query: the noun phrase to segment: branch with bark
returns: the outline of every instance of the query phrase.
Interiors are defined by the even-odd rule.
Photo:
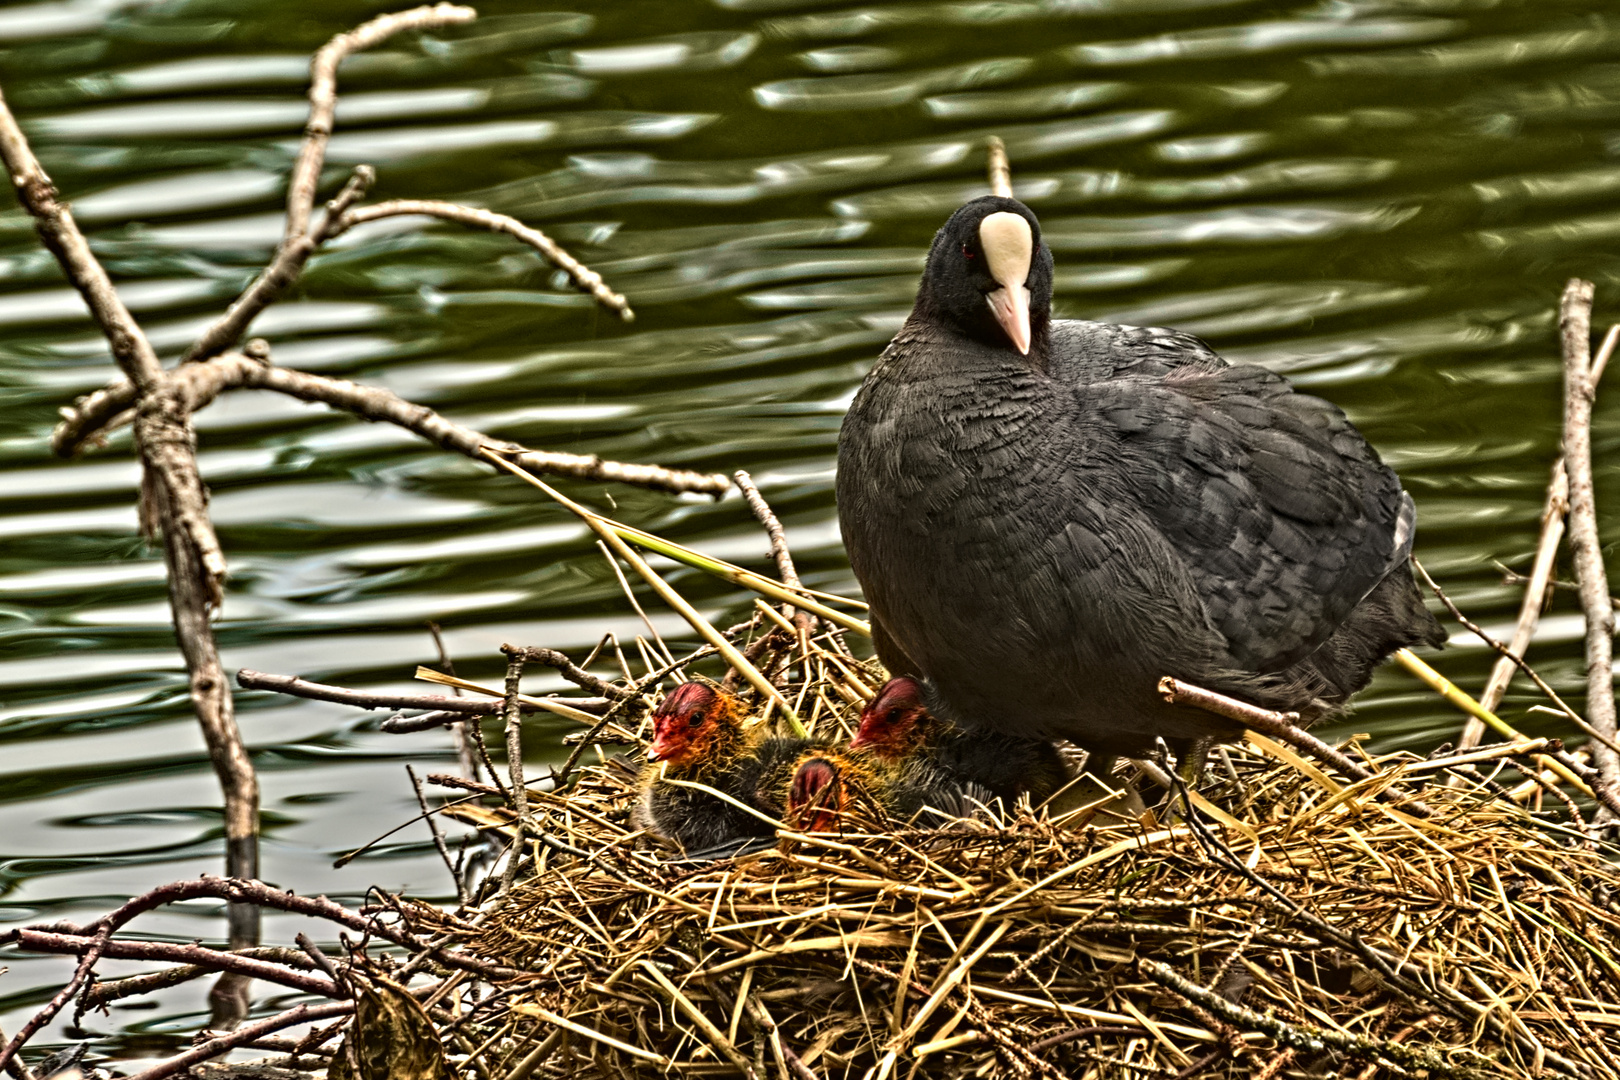
[[[241,352],[228,352],[258,315],[293,285],[320,246],[354,227],[391,217],[421,215],[511,236],[566,273],[584,291],[628,321],[634,314],[625,298],[543,233],[503,214],[443,202],[405,199],[359,206],[376,177],[370,166],[358,166],[315,222],[314,205],[335,115],[338,69],[344,58],[400,33],[465,23],[477,15],[471,8],[442,3],[379,16],[329,41],[312,58],[308,121],[290,179],[284,236],[268,266],[184,354],[181,364],[165,371],[155,348],[122,300],[0,94],[0,159],[42,242],[84,300],[124,377],[66,409],[51,441],[54,452],[68,457],[113,426],[131,420],[142,470],[140,518],[146,537],[162,540],[173,624],[188,673],[193,704],[224,794],[227,875],[245,880],[257,877],[259,790],[241,735],[210,622],[222,599],[227,564],[208,513],[207,492],[197,468],[193,414],[229,389],[269,389],[403,427],[439,446],[487,461],[492,452],[524,471],[719,496],[731,486],[725,476],[539,450],[487,437],[383,390],[268,365],[268,346],[253,342]],[[214,993],[215,1023],[229,1025],[247,1015],[246,983],[229,975]],[[238,949],[259,940],[258,907],[231,900],[230,943]],[[96,952],[90,949],[81,968],[93,966]]]
[[[534,450],[457,424],[430,408],[412,403],[386,389],[268,364],[259,349],[260,356],[234,352],[174,370],[166,375],[166,386],[177,407],[195,413],[229,390],[268,390],[351,413],[364,420],[394,424],[446,450],[484,461],[485,448],[532,474],[621,483],[674,493],[698,493],[717,497],[728,491],[732,483],[722,474],[604,460],[598,456]],[[135,405],[139,393],[131,379],[122,379],[79,400],[73,407],[62,409],[62,418],[52,436],[53,450],[61,456],[72,456],[86,442],[94,439]]]
[[[237,674],[237,683],[245,688],[267,690],[308,699],[325,701],[367,709],[424,709],[470,716],[491,715],[501,708],[501,702],[431,694],[381,694],[314,682],[293,676],[258,672],[250,669],[240,669]],[[596,712],[605,710],[611,702],[606,698],[556,698],[551,699],[583,711]],[[520,700],[519,707],[524,712],[546,711],[539,705]],[[619,687],[613,686],[613,690],[623,692]]]
[[[102,959],[136,959],[178,961],[188,970],[178,974],[175,969],[137,977],[145,984],[168,985],[205,973],[222,972],[239,980],[261,978],[291,989],[331,997],[348,997],[337,982],[305,974],[315,965],[288,950],[239,949],[217,950],[199,946],[114,938],[115,933],[141,915],[168,904],[207,897],[259,910],[270,909],[316,918],[400,947],[422,959],[481,979],[501,981],[517,973],[423,940],[374,914],[353,910],[322,897],[303,897],[253,880],[205,878],[168,883],[136,897],[89,925],[55,924],[17,928],[0,935],[0,944],[24,951],[76,955],[81,958],[73,977],[0,1050],[0,1070],[12,1066],[21,1047],[52,1022],[91,980],[95,967]],[[238,1044],[232,1041],[198,1058],[187,1054],[149,1073],[160,1077],[178,1061],[198,1062]]]
[[[1597,524],[1592,467],[1591,421],[1595,394],[1589,325],[1595,287],[1589,282],[1573,278],[1564,290],[1559,321],[1564,363],[1564,460],[1569,479],[1569,537],[1586,620],[1587,721],[1612,744],[1617,734],[1612,651],[1615,622]],[[1610,784],[1620,780],[1620,755],[1602,744],[1592,746],[1593,760],[1600,775]]]

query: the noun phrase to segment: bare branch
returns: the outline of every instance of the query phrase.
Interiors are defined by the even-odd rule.
[[[269,389],[353,413],[366,420],[391,422],[445,448],[478,459],[486,446],[520,468],[531,473],[622,483],[671,492],[694,492],[718,497],[732,486],[724,474],[707,474],[659,466],[616,462],[589,455],[532,450],[453,423],[431,409],[407,401],[387,390],[266,364],[237,352],[171,372],[169,376],[191,410],[202,408],[228,389]],[[66,411],[52,436],[53,449],[66,457],[134,402],[135,390],[126,379],[93,394]]]
[[[746,470],[739,470],[732,475],[734,480],[756,518],[761,522],[770,540],[770,553],[777,565],[779,575],[784,585],[795,591],[804,588],[795,568],[783,527]],[[806,633],[812,632],[816,624],[815,617],[788,604],[783,604],[783,616],[793,620],[797,628]]]
[[[132,1075],[126,1080],[165,1080],[169,1077],[184,1074],[194,1065],[225,1053],[240,1046],[248,1045],[266,1034],[301,1024],[347,1015],[353,1012],[355,1005],[353,1001],[341,1001],[314,1006],[302,1005],[273,1017],[245,1025],[232,1032],[200,1044],[181,1054],[150,1069]]]
[[[34,218],[36,229],[45,247],[56,257],[73,286],[79,291],[109,343],[116,362],[134,384],[144,390],[154,387],[163,374],[155,351],[114,288],[108,275],[91,251],[65,203],[58,201],[56,189],[37,159],[0,94],[0,154],[22,207]]]
[[[1565,378],[1564,452],[1569,481],[1569,534],[1586,620],[1587,720],[1612,743],[1616,736],[1616,711],[1612,665],[1612,641],[1615,623],[1597,525],[1592,468],[1591,421],[1595,390],[1591,377],[1590,318],[1594,289],[1593,284],[1573,278],[1567,285],[1561,303],[1560,326]],[[1604,745],[1592,746],[1593,761],[1600,775],[1610,784],[1620,781],[1620,757]]]
[[[1494,712],[1505,694],[1519,661],[1523,657],[1537,626],[1555,566],[1557,551],[1565,529],[1565,518],[1568,508],[1568,474],[1561,456],[1554,465],[1541,520],[1541,533],[1533,569],[1526,586],[1515,631],[1504,655],[1500,656],[1493,668],[1480,700],[1483,709]],[[1458,741],[1459,750],[1480,744],[1486,726],[1477,718],[1470,716]]]
[[[614,700],[634,700],[640,695],[636,692],[600,678],[577,666],[562,652],[548,648],[526,647],[503,644],[502,651],[510,655],[518,655],[526,662],[537,662],[556,669],[563,677],[583,688]]]
[[[311,255],[328,238],[337,218],[367,191],[376,178],[371,166],[360,165],[336,197],[328,203],[326,215],[318,229],[284,241],[270,263],[188,350],[181,359],[183,364],[208,359],[232,347],[247,330],[253,319],[275,301],[298,278]]]
[[[599,274],[585,266],[543,233],[509,216],[490,211],[437,200],[394,200],[349,210],[340,216],[329,234],[334,237],[359,224],[391,217],[406,216],[429,216],[511,236],[533,248],[549,261],[567,273],[581,290],[587,292],[603,305],[617,311],[624,322],[634,321],[634,313],[625,297],[609,288]]]
[[[523,764],[523,751],[519,704],[520,684],[524,663],[521,650],[506,653],[507,663],[503,714],[513,812],[518,823],[520,841],[523,829],[530,824]],[[523,845],[519,842],[509,851],[500,886],[503,893],[509,892],[513,884]]]
[[[343,60],[352,53],[370,48],[399,32],[433,28],[472,21],[476,16],[475,10],[465,6],[442,3],[379,16],[350,31],[335,36],[315,54],[311,62],[310,111],[305,130],[305,138],[290,178],[284,246],[306,234],[328,141],[333,129],[337,95],[336,86],[337,70]]]
[[[107,941],[100,951],[100,956],[111,959],[155,960],[183,963],[199,973],[207,971],[230,971],[324,997],[341,997],[343,993],[333,982],[287,970],[283,965],[235,952],[211,949],[198,945],[185,945],[147,941]],[[75,935],[25,928],[17,932],[14,942],[17,948],[27,952],[76,955],[84,955],[94,946],[95,935]]]
[[[115,943],[120,947],[140,951],[140,955],[130,954],[131,959],[186,960],[181,965],[141,974],[94,982],[80,997],[80,1008],[95,1009],[125,998],[163,990],[219,969],[215,966],[189,962],[195,959],[211,960],[214,956],[227,954],[198,945],[178,945],[141,941],[123,941]],[[228,955],[247,958],[298,969],[310,970],[312,962],[300,950],[283,947],[256,947],[231,951]],[[198,950],[211,955],[202,957],[172,953],[167,950]],[[151,953],[144,951],[151,945],[161,945],[161,950]]]
[[[142,460],[142,520],[149,537],[161,525],[171,609],[177,640],[186,662],[192,699],[224,795],[227,872],[249,879],[258,875],[258,787],[235,721],[209,619],[221,600],[226,564],[207,514],[206,493],[196,466],[190,414],[181,396],[175,394],[150,342],[123,302],[33,153],[5,102],[0,96],[0,152],[22,205],[35,219],[39,236],[87,303],[131,389],[131,404],[140,403],[135,420],[135,441]],[[257,909],[233,903],[230,907],[230,937],[233,947],[257,944],[259,923]],[[240,982],[216,987],[216,1016],[246,1015]],[[2,1065],[31,1032],[25,1028],[0,1054]],[[74,977],[81,984],[95,959],[92,949]],[[47,1018],[62,1006],[54,1000],[40,1015]]]
[[[1235,721],[1251,729],[1282,741],[1332,766],[1357,782],[1373,779],[1375,774],[1343,753],[1297,726],[1298,714],[1274,712],[1167,676],[1159,680],[1158,691],[1168,704],[1195,707]],[[1417,816],[1428,817],[1433,812],[1414,799],[1404,798],[1405,807]],[[1380,799],[1389,796],[1389,792],[1379,792]]]
[[[490,708],[488,712],[475,715],[461,712],[443,711],[434,711],[412,716],[396,715],[382,722],[379,726],[380,732],[392,734],[414,733],[440,727],[452,727],[465,721],[474,719],[481,720],[485,716],[494,713],[496,703],[490,702]],[[569,700],[570,705],[575,703]]]
[[[249,669],[240,669],[235,678],[243,688],[267,690],[310,699],[327,701],[367,709],[428,709],[468,716],[490,715],[500,710],[500,702],[430,694],[379,694],[305,680],[294,676],[259,672]],[[598,711],[606,708],[608,699],[557,698],[557,700],[584,711]],[[524,712],[545,711],[539,706],[519,701]]]
[[[426,951],[435,962],[488,979],[506,979],[517,975],[516,971],[454,952],[447,952],[375,917],[350,909],[324,897],[304,897],[258,881],[205,877],[171,882],[148,891],[86,926],[62,924],[16,929],[0,935],[0,945],[12,940],[26,928],[82,936],[98,933],[110,934],[140,915],[165,905],[196,898],[210,898],[249,903],[265,908],[327,920],[354,931],[371,935],[416,952]]]
[[[328,203],[326,213],[320,224],[308,232],[284,241],[270,264],[186,353],[183,363],[208,359],[230,348],[246,331],[251,321],[297,280],[308,260],[322,244],[365,222],[400,216],[429,216],[514,237],[568,274],[577,286],[605,306],[617,311],[626,323],[635,317],[626,297],[608,287],[601,277],[544,234],[509,216],[467,206],[432,200],[399,200],[353,209],[375,178],[369,166],[359,166],[340,194]]]

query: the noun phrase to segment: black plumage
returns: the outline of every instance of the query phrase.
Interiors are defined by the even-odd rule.
[[[1319,711],[1365,686],[1376,664],[1400,646],[1441,643],[1444,634],[1417,594],[1408,563],[1416,514],[1400,483],[1339,409],[1259,367],[1229,364],[1194,337],[1171,330],[1050,319],[1052,261],[1033,213],[1016,200],[988,196],[961,208],[935,237],[914,311],[861,386],[840,433],[838,485],[839,518],[853,567],[870,603],[879,654],[891,671],[923,677],[932,709],[944,719],[1024,737],[1064,737],[1105,753],[1141,754],[1157,735],[1179,740],[1235,732],[1235,726],[1203,712],[1164,705],[1155,685],[1166,674],[1276,708]]]

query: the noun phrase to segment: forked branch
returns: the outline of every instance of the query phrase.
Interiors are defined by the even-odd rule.
[[[597,456],[533,450],[454,423],[426,406],[414,404],[385,389],[276,366],[242,353],[229,353],[207,363],[188,365],[168,374],[169,384],[192,412],[205,406],[221,393],[233,389],[271,390],[355,414],[365,420],[391,422],[443,448],[482,460],[485,447],[526,471],[538,474],[623,483],[676,493],[693,492],[719,497],[731,487],[730,480],[721,474],[611,461]],[[67,408],[51,439],[58,454],[71,455],[77,447],[111,424],[135,402],[136,390],[128,380],[121,380]]]

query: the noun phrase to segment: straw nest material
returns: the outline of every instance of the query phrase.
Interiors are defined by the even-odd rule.
[[[1127,825],[1027,808],[931,831],[873,819],[845,821],[842,833],[810,836],[783,830],[776,848],[738,859],[696,864],[649,845],[627,823],[635,786],[628,771],[610,761],[587,768],[567,795],[531,792],[526,843],[535,863],[485,919],[465,921],[428,907],[408,907],[420,933],[445,933],[468,953],[522,973],[458,1035],[481,1076],[929,1077],[1620,1076],[1620,870],[1552,814],[1532,813],[1478,773],[1461,786],[1445,787],[1446,772],[1408,754],[1366,759],[1378,775],[1354,785],[1261,736],[1215,758],[1189,820],[1167,806]],[[829,727],[852,710],[823,685],[819,725]],[[484,811],[483,823],[512,834],[509,810]]]

